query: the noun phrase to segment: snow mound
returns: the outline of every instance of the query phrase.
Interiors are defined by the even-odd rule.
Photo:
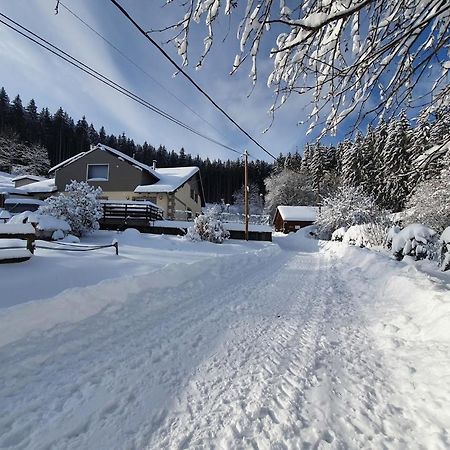
[[[309,253],[317,252],[319,248],[319,241],[315,237],[317,228],[313,225],[306,227],[302,228],[295,233],[291,233],[285,237],[275,238],[275,242],[277,242],[280,247],[285,250],[297,251]]]
[[[134,246],[138,246],[141,244],[142,240],[142,235],[139,230],[138,230],[134,228],[128,228],[123,231],[123,232],[119,234],[117,239],[119,243],[120,244],[124,244]]]

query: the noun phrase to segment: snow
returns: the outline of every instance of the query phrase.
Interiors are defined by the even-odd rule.
[[[428,261],[395,261],[386,254],[311,238],[312,226],[287,236],[276,235],[273,243],[226,241],[222,244],[194,243],[175,237],[144,235],[135,230],[96,233],[81,242],[99,244],[119,240],[119,257],[108,249],[77,254],[37,249],[35,256],[26,263],[0,266],[2,282],[0,320],[0,403],[4,412],[0,425],[0,448],[148,448],[442,448],[449,447],[450,403],[450,332],[449,274],[438,272]]]
[[[13,249],[9,248],[7,249],[0,247],[0,261],[23,258],[31,258],[32,254],[28,249],[24,248]]]
[[[55,179],[54,178],[50,179],[44,179],[44,180],[28,184],[17,188],[20,191],[25,192],[29,194],[42,193],[49,193],[57,191],[57,188],[55,184]]]
[[[24,179],[28,179],[37,182],[45,180],[45,178],[43,177],[32,175],[23,174],[15,177],[10,181],[15,182]]]
[[[71,231],[71,227],[65,220],[56,218],[52,216],[43,214],[33,213],[28,216],[28,222],[36,224],[36,229],[43,231],[57,231],[59,230],[68,232]]]
[[[440,237],[441,241],[448,244],[450,243],[450,226],[443,231],[443,232]]]
[[[0,172],[0,193],[21,194],[23,194],[23,191],[22,191],[17,188],[15,188],[15,183],[14,185],[13,179],[15,176],[5,172]]]
[[[175,168],[157,168],[155,171],[156,175],[159,179],[159,181],[151,185],[141,185],[137,186],[134,192],[139,193],[157,193],[161,192],[166,193],[173,192],[183,185],[188,180],[199,171],[199,167],[177,167]]]
[[[186,229],[193,226],[193,221],[162,220],[157,220],[153,222],[155,227],[178,228],[182,229]],[[224,222],[223,223],[224,228],[229,231],[244,231],[245,227],[244,223]],[[271,232],[273,228],[267,225],[249,224],[249,231],[256,232]]]
[[[5,205],[15,205],[19,204],[24,205],[41,205],[45,203],[41,200],[32,198],[16,197],[11,197],[6,199],[5,200]]]
[[[403,229],[392,237],[392,253],[403,253],[403,255],[409,254],[409,252],[417,243],[426,244],[436,235],[435,231],[424,225],[420,224],[410,224]]]
[[[18,223],[7,223],[5,224],[0,224],[0,234],[12,234],[10,235],[17,234],[34,234],[35,230],[32,224],[30,223],[24,223],[26,224]]]
[[[319,209],[318,207],[304,206],[278,206],[278,210],[283,220],[288,221],[315,221],[318,213]]]

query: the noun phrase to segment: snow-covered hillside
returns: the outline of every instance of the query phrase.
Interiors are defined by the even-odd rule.
[[[121,256],[117,257],[106,249],[86,256],[38,252],[28,263],[0,267],[1,280],[11,280],[1,293],[4,307],[0,312],[0,401],[3,413],[0,418],[0,448],[83,448],[108,449],[119,448],[449,448],[450,444],[450,359],[450,280],[448,274],[435,272],[432,266],[399,262],[369,250],[310,240],[302,234],[276,238],[274,244],[229,241],[221,245],[190,243],[174,237],[140,236],[131,231],[121,235]],[[99,242],[110,241],[112,233],[98,233],[89,239]],[[27,274],[37,287],[24,287]]]

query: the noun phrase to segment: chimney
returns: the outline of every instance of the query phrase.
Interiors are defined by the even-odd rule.
[[[157,161],[155,160],[153,160],[153,167],[152,165],[153,170],[156,170],[156,165]]]

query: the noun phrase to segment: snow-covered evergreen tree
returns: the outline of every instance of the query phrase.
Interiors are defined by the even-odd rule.
[[[99,198],[102,192],[101,188],[95,188],[84,182],[73,181],[65,187],[65,192],[57,196],[52,196],[45,200],[45,204],[39,207],[38,213],[52,216],[67,221],[72,229],[72,233],[79,237],[98,229],[99,225],[98,221],[102,216],[102,207]]]
[[[391,120],[388,125],[386,142],[381,156],[382,164],[381,170],[384,182],[380,187],[380,193],[379,202],[383,207],[397,211],[401,210],[408,196],[408,175],[410,168],[409,146],[410,142],[410,124],[403,110],[399,117]]]
[[[361,150],[363,139],[362,133],[358,133],[353,143],[348,141],[344,142],[340,150],[342,151],[341,160],[342,164],[341,171],[341,179],[342,185],[347,187],[358,186],[361,180]]]
[[[11,168],[11,173],[16,174],[47,175],[50,165],[47,149],[36,144],[24,144],[19,141],[16,136],[10,136],[0,135],[0,166]]]

